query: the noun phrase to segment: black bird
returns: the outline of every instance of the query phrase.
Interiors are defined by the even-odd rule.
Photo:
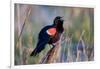
[[[30,56],[35,56],[39,53],[45,48],[46,44],[51,44],[54,48],[55,45],[53,44],[57,42],[58,40],[59,42],[60,37],[64,30],[63,25],[64,20],[63,20],[61,16],[57,16],[56,18],[55,16],[54,23],[51,25],[45,26],[40,32],[38,38],[38,42],[36,47],[33,51]]]

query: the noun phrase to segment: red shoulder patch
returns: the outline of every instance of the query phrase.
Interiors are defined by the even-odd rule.
[[[52,36],[54,36],[56,33],[56,28],[51,28],[47,30],[47,33]]]

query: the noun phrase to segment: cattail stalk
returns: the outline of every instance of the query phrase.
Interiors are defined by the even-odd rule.
[[[52,63],[59,62],[60,61],[60,57],[61,45],[61,39],[57,42],[56,42],[54,47],[50,49],[46,55],[47,56],[44,56],[40,62],[41,63]]]

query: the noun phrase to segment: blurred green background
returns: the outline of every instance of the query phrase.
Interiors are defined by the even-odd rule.
[[[44,56],[50,49],[51,48],[50,45],[46,45],[46,47],[40,54],[35,57],[30,57],[30,53],[33,51],[36,46],[39,31],[44,27],[44,26],[53,24],[53,21],[56,16],[63,16],[65,21],[64,22],[64,31],[61,45],[61,49],[59,53],[59,61],[56,61],[56,63],[70,62],[85,61],[93,61],[94,59],[94,9],[92,8],[73,7],[57,6],[38,5],[26,4],[17,4],[17,2],[14,6],[14,14],[15,28],[14,35],[15,44],[14,49],[15,47],[14,61],[15,65],[20,65],[35,64],[39,64],[39,63]],[[83,53],[81,50],[78,50],[78,45],[81,40],[82,42],[82,44],[84,51]],[[79,57],[78,55],[79,51],[81,55]]]

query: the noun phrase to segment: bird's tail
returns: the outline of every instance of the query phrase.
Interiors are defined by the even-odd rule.
[[[37,45],[33,52],[30,54],[30,56],[35,56],[40,53],[44,49],[47,42],[47,40],[44,40],[44,41],[43,40],[38,42],[38,44]],[[43,42],[42,41],[43,41]]]
[[[37,54],[36,49],[34,49],[30,55],[31,56],[36,56]]]

